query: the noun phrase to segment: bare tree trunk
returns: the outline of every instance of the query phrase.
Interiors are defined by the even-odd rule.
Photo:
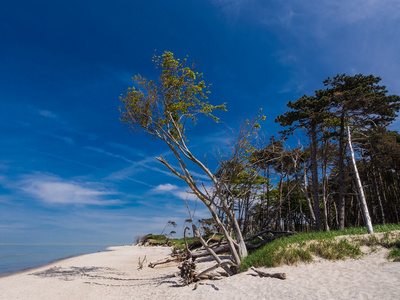
[[[327,201],[326,188],[328,180],[327,178],[326,169],[324,170],[323,181],[323,189],[322,193],[323,197],[324,218],[324,222],[325,230],[328,231],[330,230],[328,220],[328,216]]]
[[[277,229],[285,230],[282,227],[281,221],[282,219],[281,213],[282,211],[281,207],[282,205],[282,198],[283,180],[283,175],[282,173],[281,178],[279,184],[279,204],[280,202],[278,217],[278,222],[276,230]]]
[[[359,175],[358,169],[356,163],[354,152],[351,140],[351,136],[350,129],[349,125],[347,125],[347,129],[348,141],[351,154],[351,158],[354,170],[356,183],[357,185],[358,190],[361,204],[361,206],[369,234],[373,234],[373,229],[372,224],[367,205],[361,181]]]
[[[345,226],[345,202],[344,169],[344,155],[345,151],[344,146],[345,148],[344,141],[344,113],[342,113],[341,117],[339,139],[339,155],[338,159],[339,165],[338,164],[339,170],[339,205],[338,209],[339,219],[339,230],[343,230]]]
[[[311,130],[311,164],[312,180],[314,207],[314,211],[316,224],[316,228],[317,232],[322,230],[321,216],[319,207],[318,186],[318,175],[317,154],[317,137],[315,125]]]
[[[267,209],[267,215],[269,215],[270,209],[269,211],[270,199],[270,190],[269,186],[270,172],[270,166],[268,166],[267,169],[267,206],[266,211]],[[265,224],[265,221],[264,222]]]
[[[378,201],[380,216],[382,224],[385,224],[385,217],[382,200],[380,195],[379,186],[377,182],[377,178],[376,169],[372,163],[373,176],[373,179],[376,195]]]
[[[395,185],[393,182],[393,187],[392,187],[395,200],[395,201],[392,202],[393,211],[395,216],[392,220],[391,222],[394,222],[395,219],[397,224],[398,223],[400,222],[400,215],[397,208],[397,203],[400,203],[399,199],[398,190],[397,190]]]
[[[307,173],[306,164],[304,164],[304,190],[303,194],[305,197],[309,208],[312,221],[315,222],[316,218],[315,216],[313,207],[311,201],[309,197],[308,190],[308,184]],[[302,190],[303,192],[303,189]]]
[[[327,145],[328,143],[329,142],[325,141],[325,149],[323,157],[322,170],[322,196],[323,200],[324,216],[324,221],[325,231],[329,231],[328,213],[327,204],[327,193],[328,179],[327,175],[328,163],[327,153],[328,149]]]

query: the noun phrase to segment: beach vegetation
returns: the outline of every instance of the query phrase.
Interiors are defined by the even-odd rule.
[[[389,259],[394,261],[395,262],[400,262],[400,248],[398,245],[397,247],[393,247],[389,253],[388,257]]]
[[[374,235],[366,235],[368,231],[367,227],[357,228],[347,228],[344,230],[340,230],[325,232],[318,232],[302,233],[277,239],[261,248],[252,252],[243,260],[241,270],[244,271],[251,267],[276,267],[285,264],[289,265],[303,262],[305,263],[312,262],[317,257],[329,260],[341,260],[349,258],[355,259],[364,255],[361,246],[367,246],[371,248],[381,247],[390,248],[388,259],[392,259],[396,261],[400,244],[400,224],[387,224],[374,226],[375,233],[384,233],[382,237]]]
[[[164,245],[168,245],[168,241],[169,239],[163,234],[156,235],[152,234],[148,234],[144,236],[143,236],[140,241],[140,244],[145,245],[151,246]]]

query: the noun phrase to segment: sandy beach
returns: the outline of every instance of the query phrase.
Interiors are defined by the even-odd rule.
[[[271,278],[260,278],[251,270],[232,277],[205,281],[187,286],[182,286],[182,281],[178,275],[177,263],[171,263],[153,268],[146,267],[148,263],[167,257],[171,252],[170,248],[162,247],[122,246],[108,248],[112,251],[94,253],[71,258],[19,274],[0,278],[0,299],[8,300],[19,299],[165,299],[330,299],[400,299],[400,262],[388,262],[385,257],[387,250],[381,249],[360,259],[334,262],[319,260],[313,263],[266,269],[261,267],[260,270],[271,273],[284,272],[287,276],[286,280]],[[211,263],[206,259],[198,260],[198,270],[205,268]],[[146,257],[145,267],[138,271],[138,259]]]

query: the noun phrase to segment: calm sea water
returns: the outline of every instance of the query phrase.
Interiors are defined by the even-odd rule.
[[[55,260],[66,258],[73,256],[101,251],[112,245],[0,245],[0,277],[11,273],[20,271],[24,269],[38,267],[49,263]]]

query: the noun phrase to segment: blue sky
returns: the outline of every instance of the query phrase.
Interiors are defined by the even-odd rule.
[[[286,111],[286,103],[323,87],[322,81],[339,73],[381,76],[390,94],[400,94],[400,2],[396,0],[338,0],[278,1],[251,0],[89,1],[37,1],[5,0],[0,6],[0,243],[79,243],[122,244],[131,243],[135,235],[161,232],[168,219],[179,223],[175,230],[180,234],[187,212],[184,203],[187,188],[153,158],[162,155],[173,160],[166,146],[141,134],[132,134],[119,121],[119,97],[133,83],[131,77],[138,73],[153,79],[157,77],[151,58],[155,52],[172,51],[178,57],[189,56],[189,61],[196,61],[207,83],[212,83],[210,100],[212,104],[227,103],[228,112],[218,114],[222,122],[215,124],[207,120],[200,120],[197,126],[188,132],[190,148],[201,157],[206,153],[211,162],[218,149],[228,150],[229,128],[237,128],[242,119],[253,117],[261,107],[267,118],[261,131],[267,136],[274,135],[280,129],[273,121],[276,116]],[[196,211],[196,217],[208,217],[206,210],[199,205]],[[400,124],[398,120],[391,128],[399,131]],[[189,198],[192,210],[196,202]]]

